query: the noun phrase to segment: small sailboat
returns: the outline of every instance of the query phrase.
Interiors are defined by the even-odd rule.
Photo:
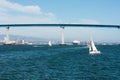
[[[52,44],[50,40],[48,43],[49,46],[52,46]]]
[[[100,54],[100,51],[98,51],[92,39],[91,40],[89,44],[89,53],[92,54]]]

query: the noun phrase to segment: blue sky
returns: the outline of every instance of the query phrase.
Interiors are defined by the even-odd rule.
[[[71,0],[0,0],[0,24],[22,23],[77,23],[96,24],[120,24],[120,9],[119,11],[120,5],[119,6],[120,1],[118,0],[75,0],[76,1]],[[75,40],[88,41],[91,36],[92,36],[95,41],[101,41],[101,42],[105,41],[116,42],[120,42],[120,36],[119,38],[120,30],[116,29],[112,29],[106,28],[105,29],[101,28],[65,28],[65,39],[68,40]],[[11,28],[10,31],[11,34],[29,36],[40,37],[44,38],[53,39],[60,39],[61,35],[61,29],[59,28]],[[5,29],[1,28],[0,30],[0,34],[4,34],[5,33]]]

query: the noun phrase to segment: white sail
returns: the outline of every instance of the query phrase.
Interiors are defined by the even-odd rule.
[[[99,54],[101,52],[99,51],[98,51],[92,39],[91,40],[89,46],[89,53],[92,54]]]
[[[49,46],[52,46],[52,44],[50,40],[48,43]]]
[[[93,50],[97,51],[97,48],[96,48],[94,43],[92,39],[91,41],[91,45],[92,49]]]

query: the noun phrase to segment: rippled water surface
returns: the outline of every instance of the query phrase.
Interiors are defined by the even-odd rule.
[[[25,46],[10,46],[5,45],[7,46],[0,46],[0,80],[120,80],[120,46],[116,45],[109,46],[107,45],[101,46],[97,46],[97,48],[103,53],[99,55],[91,55],[88,53],[88,49],[87,46],[51,46],[53,47],[45,46],[31,46],[33,45]]]

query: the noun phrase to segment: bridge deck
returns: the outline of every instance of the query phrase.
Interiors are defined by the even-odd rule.
[[[120,25],[110,25],[96,24],[0,24],[0,27],[34,27],[32,26],[41,27],[102,27],[105,28],[103,27],[110,28],[120,28]]]

